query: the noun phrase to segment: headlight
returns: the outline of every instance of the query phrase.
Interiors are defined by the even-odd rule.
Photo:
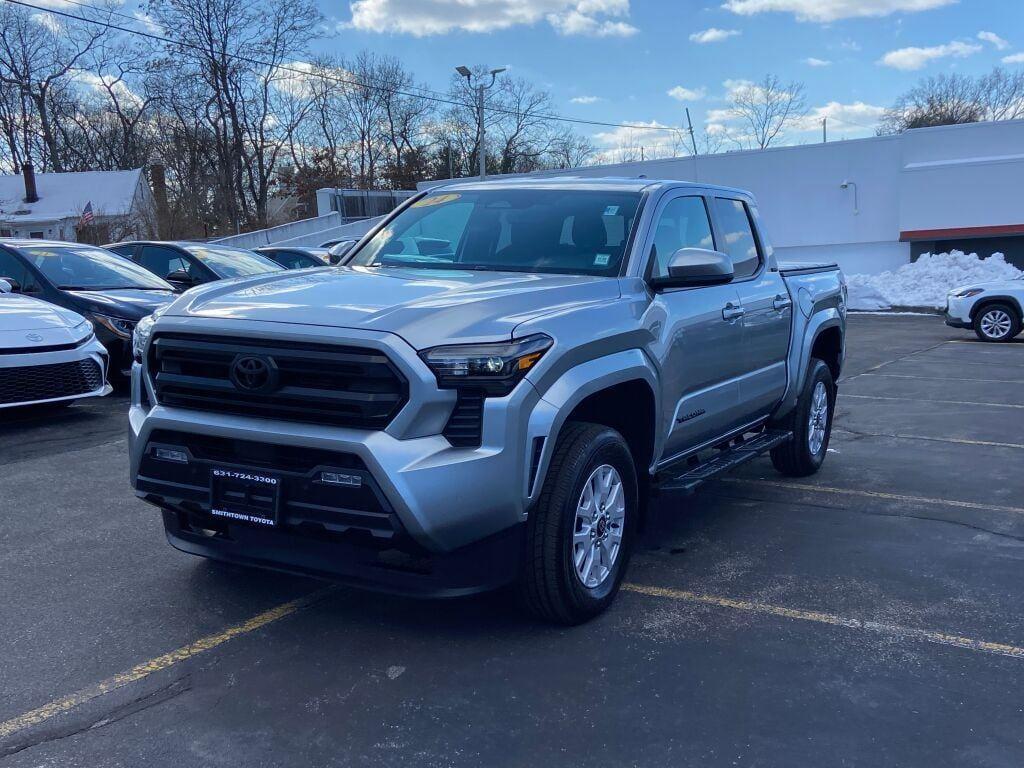
[[[135,326],[134,322],[120,318],[112,317],[93,313],[91,317],[94,321],[117,336],[126,339],[131,337]]]
[[[88,319],[83,319],[80,323],[73,327],[72,330],[75,334],[80,334],[85,338],[92,335],[94,331],[94,324]]]
[[[983,293],[984,289],[980,288],[969,288],[958,292],[954,294],[955,297],[960,298],[967,298],[975,296]]]
[[[490,395],[507,395],[536,363],[553,343],[551,338],[542,333],[509,342],[444,346],[437,347],[420,352],[420,356],[433,371],[441,388],[468,386],[480,387]]]
[[[162,310],[158,310],[152,314],[141,319],[135,326],[132,336],[132,351],[135,362],[141,363],[145,352],[146,346],[151,335],[153,326],[156,320],[162,312]]]

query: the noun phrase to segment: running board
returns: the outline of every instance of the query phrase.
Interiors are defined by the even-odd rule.
[[[751,460],[775,447],[792,439],[792,432],[780,430],[765,430],[742,442],[734,442],[730,447],[720,451],[708,460],[691,466],[683,473],[668,479],[658,485],[658,491],[681,491],[685,493],[691,493],[700,485]]]

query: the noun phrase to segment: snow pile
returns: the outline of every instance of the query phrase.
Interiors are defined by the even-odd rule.
[[[849,296],[848,309],[867,311],[882,310],[897,306],[945,308],[947,292],[954,288],[984,282],[1014,279],[1021,276],[1022,272],[1006,262],[1002,252],[981,260],[975,253],[967,254],[955,250],[949,253],[924,254],[916,261],[894,270],[875,275],[856,274],[847,277]]]

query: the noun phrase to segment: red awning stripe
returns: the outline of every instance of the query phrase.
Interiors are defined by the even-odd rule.
[[[974,227],[965,227],[941,229],[910,230],[900,232],[900,242],[927,240],[935,240],[1024,235],[1024,224],[1014,224],[1012,225],[998,225]]]

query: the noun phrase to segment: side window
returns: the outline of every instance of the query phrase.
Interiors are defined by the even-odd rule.
[[[162,278],[166,278],[170,274],[178,270],[190,271],[190,263],[176,250],[161,246],[152,246],[148,245],[143,247],[138,261],[143,267]]]
[[[31,280],[27,267],[17,258],[8,252],[0,250],[0,278],[10,278],[17,282],[19,289],[23,291],[28,287],[27,283]]]
[[[106,249],[126,258],[133,258],[135,246],[131,245],[114,245],[112,246],[107,246]]]
[[[721,198],[715,198],[714,203],[722,240],[721,249],[732,258],[736,280],[751,276],[759,269],[760,257],[746,205],[740,200]]]
[[[668,203],[662,212],[656,225],[651,277],[662,277],[667,275],[668,262],[676,251],[685,247],[711,249],[715,247],[706,206],[703,197],[697,196],[675,198]]]

